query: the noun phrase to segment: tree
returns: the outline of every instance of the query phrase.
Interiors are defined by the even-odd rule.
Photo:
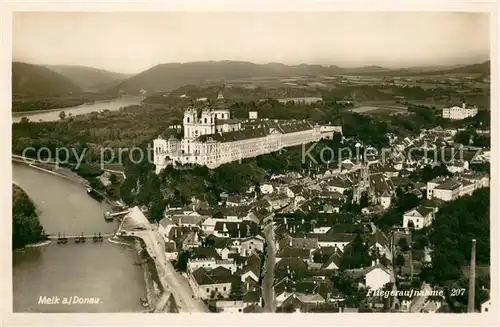
[[[59,114],[59,118],[62,120],[64,120],[66,117],[66,113],[63,111],[62,110]]]
[[[369,206],[370,202],[369,204],[368,194],[365,192],[363,192],[360,199],[360,206],[361,208],[365,208]]]
[[[359,233],[354,239],[345,249],[340,261],[340,269],[344,270],[347,269],[353,269],[362,268],[370,265],[372,260],[369,250],[369,244],[365,243]]]
[[[465,196],[448,202],[441,207],[432,224],[429,239],[433,249],[432,260],[432,266],[425,276],[425,280],[434,284],[444,286],[460,278],[463,273],[463,269],[470,261],[472,239],[476,239],[476,259],[477,265],[490,265],[490,221],[489,188],[484,188],[475,191],[471,196]]]
[[[27,117],[23,116],[20,120],[21,125],[22,124],[26,124],[29,123],[29,119]]]
[[[348,307],[355,307],[357,308],[362,307],[366,299],[366,290],[359,288],[357,282],[343,271],[341,271],[337,274],[332,275],[331,279],[335,288],[345,297],[344,305]]]
[[[188,261],[191,256],[192,253],[189,251],[180,251],[178,255],[176,264],[175,265],[176,270],[183,272],[186,271]]]
[[[230,293],[229,298],[236,301],[242,299],[243,295],[242,283],[238,280],[239,281],[234,281],[231,285]]]
[[[405,262],[405,258],[404,258],[403,254],[399,253],[396,257],[395,264],[396,266],[400,267],[404,266]]]
[[[15,249],[21,248],[28,244],[42,241],[44,232],[37,216],[34,204],[25,192],[18,186],[13,184],[12,187],[12,248]]]
[[[398,246],[401,250],[401,251],[405,252],[409,250],[409,245],[407,239],[405,237],[401,237],[398,242]]]
[[[111,183],[111,184],[115,185],[113,184],[117,184],[118,180],[117,176],[114,173],[110,174],[109,179],[109,180]]]
[[[417,195],[416,195],[412,193],[406,193],[397,199],[396,206],[398,210],[401,214],[418,206],[420,202],[420,200]]]
[[[459,143],[465,145],[469,145],[469,140],[470,142],[471,137],[473,137],[473,133],[471,131],[467,131],[459,131],[454,137],[454,142]]]

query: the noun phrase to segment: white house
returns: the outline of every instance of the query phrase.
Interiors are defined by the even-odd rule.
[[[379,264],[378,265],[374,265],[368,268],[365,272],[365,284],[366,288],[369,288],[373,290],[381,289],[387,283],[391,282],[391,271],[387,268]]]
[[[254,236],[250,237],[240,240],[240,247],[241,251],[240,252],[246,256],[248,256],[253,252],[256,250],[261,251],[263,251],[265,241],[263,237],[259,235]]]
[[[437,183],[433,181],[427,182],[427,198],[430,199],[434,197],[440,199],[444,201],[451,201],[457,199],[460,195],[460,191],[462,184],[458,181],[453,179],[449,179],[443,183],[436,185]]]
[[[423,206],[419,206],[406,212],[403,216],[403,227],[406,228],[410,227],[412,224],[415,229],[420,229],[428,226],[431,224],[434,217],[434,211],[432,208],[428,208]]]
[[[452,173],[454,174],[457,173],[462,173],[467,170],[469,170],[469,165],[468,161],[456,161],[447,166],[447,170]]]
[[[274,188],[272,184],[264,184],[260,185],[260,190],[262,194],[270,194],[274,192]]]
[[[476,183],[466,180],[462,180],[461,183],[460,196],[470,195],[475,191],[477,187]]]
[[[224,268],[233,273],[237,271],[237,266],[235,262],[231,260],[218,260],[214,258],[203,258],[199,259],[189,259],[187,265],[187,271],[192,272],[198,269],[202,268],[208,271],[216,268],[220,267]]]
[[[220,295],[225,298],[229,296],[231,288],[233,282],[239,281],[239,276],[233,275],[229,270],[219,267],[209,271],[203,268],[200,268],[192,272],[189,276],[191,286],[196,296],[202,299],[210,299],[213,295],[211,294]]]
[[[492,305],[491,298],[481,304],[481,313],[491,312]]]
[[[474,117],[478,112],[478,108],[474,106],[468,108],[464,102],[461,107],[456,106],[449,108],[443,108],[442,111],[442,117],[446,119],[457,120],[461,120],[470,117]]]
[[[326,186],[327,190],[331,192],[337,192],[341,194],[343,194],[346,190],[350,188],[349,184],[345,181],[341,179],[337,178],[330,179],[332,180],[327,181]]]

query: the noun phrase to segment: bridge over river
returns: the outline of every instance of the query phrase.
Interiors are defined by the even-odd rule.
[[[80,238],[91,239],[97,237],[105,238],[114,236],[114,234],[112,233],[96,233],[91,235],[89,234],[69,235],[62,234],[58,233],[58,235],[54,235],[52,234],[46,235],[46,239],[53,240],[58,240],[66,238],[67,239],[82,239]]]

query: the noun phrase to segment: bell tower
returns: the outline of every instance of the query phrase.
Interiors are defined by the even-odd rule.
[[[184,137],[185,139],[189,139],[193,137],[194,136],[194,132],[197,124],[197,113],[196,109],[192,107],[188,107],[185,111],[184,114],[183,125],[184,133]]]

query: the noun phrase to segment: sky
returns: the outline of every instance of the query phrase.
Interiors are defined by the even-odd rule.
[[[278,62],[288,64],[312,63],[350,67],[376,65],[392,68],[415,66],[465,64],[481,62],[489,59],[490,47],[489,16],[484,13],[417,12],[264,12],[260,13],[254,12],[100,12],[15,12],[13,19],[13,60],[37,64],[72,65],[87,66],[125,73],[138,73],[160,63],[218,60],[239,60],[259,63]]]

